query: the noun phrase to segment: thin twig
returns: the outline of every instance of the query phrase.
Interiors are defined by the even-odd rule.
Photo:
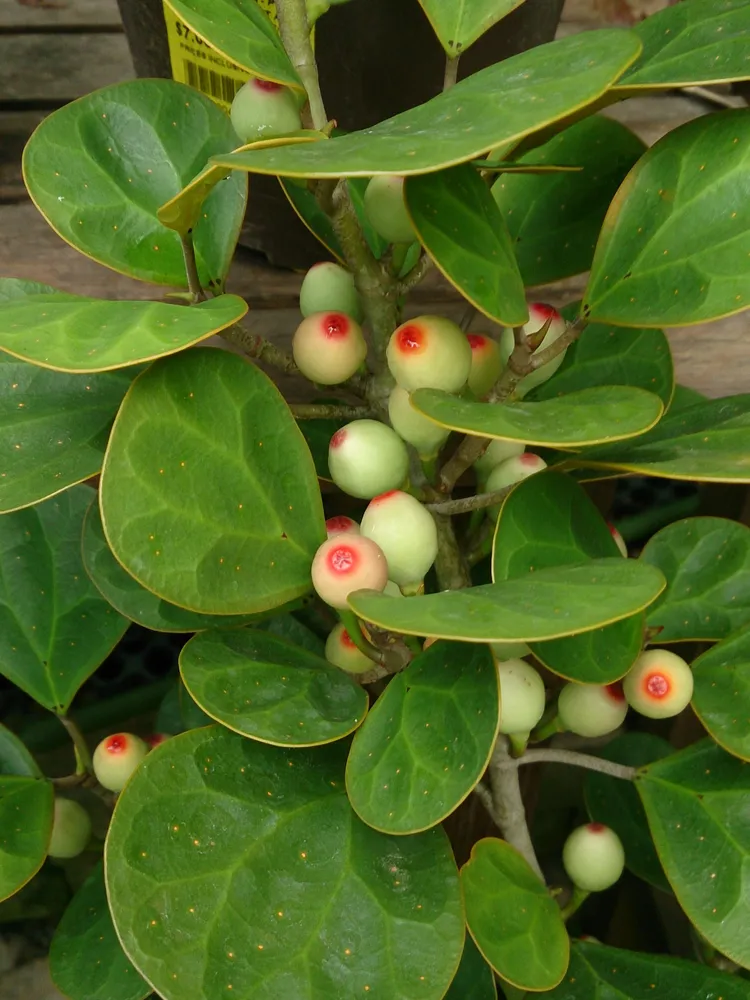
[[[506,841],[518,850],[543,883],[544,877],[536,856],[527,823],[524,803],[521,794],[518,771],[515,760],[510,757],[507,738],[500,736],[489,766],[493,805],[493,817]]]
[[[368,406],[355,406],[343,404],[302,404],[290,403],[289,406],[296,419],[301,420],[332,419],[341,419],[350,420],[374,417],[374,411]]]
[[[501,501],[511,491],[512,485],[495,491],[453,500],[446,500],[434,503],[429,503],[425,506],[432,512],[447,516],[460,514],[490,507]]]
[[[426,251],[422,250],[419,259],[412,269],[397,283],[397,294],[402,295],[407,293],[422,281],[427,272],[428,272],[432,262]]]
[[[284,47],[298,74],[307,92],[313,127],[320,131],[324,130],[328,121],[321,93],[317,66],[310,38],[310,31],[305,0],[277,0],[276,6],[280,33]]]
[[[460,55],[458,55],[454,58],[446,57],[443,87],[443,91],[446,91],[453,87],[457,81],[458,70]]]
[[[471,303],[467,303],[466,307],[459,322],[459,325],[463,332],[467,332],[473,321],[477,311],[476,307]]]
[[[197,267],[194,244],[192,237],[192,230],[180,235],[182,249],[185,268],[189,290],[195,303],[205,300],[206,296],[201,285]]]
[[[301,374],[291,354],[278,347],[260,335],[254,334],[237,324],[235,324],[221,332],[222,338],[241,348],[247,356],[263,361],[287,374]]]
[[[529,750],[521,757],[503,762],[502,767],[510,768],[533,763],[562,763],[584,768],[624,780],[633,781],[638,770],[631,766],[621,764],[591,755],[569,750],[556,748],[542,748]]]
[[[59,718],[68,733],[73,743],[75,752],[76,762],[76,774],[84,774],[93,772],[93,766],[92,757],[86,739],[78,726],[73,720],[66,716],[60,714]]]
[[[480,782],[474,787],[474,792],[482,803],[492,819],[494,819],[494,806],[491,791]]]
[[[468,566],[458,543],[452,523],[449,517],[433,513],[438,535],[438,550],[435,562],[435,569],[439,590],[456,590],[471,586],[471,578]]]

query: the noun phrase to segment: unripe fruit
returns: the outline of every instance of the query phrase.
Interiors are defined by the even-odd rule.
[[[628,705],[622,690],[622,686],[619,682],[611,685],[603,685],[568,683],[561,689],[558,699],[558,713],[559,721],[566,730],[584,737],[598,737],[612,732],[622,724],[627,714]]]
[[[53,826],[48,851],[49,857],[64,859],[74,858],[83,852],[88,842],[91,834],[91,820],[85,809],[76,801],[65,798],[56,797],[54,804]]]
[[[343,623],[339,623],[333,629],[326,640],[325,649],[325,656],[328,661],[337,667],[351,674],[363,674],[373,669],[373,661],[360,650],[352,640]]]
[[[469,389],[479,398],[484,397],[494,385],[498,379],[503,368],[503,363],[497,343],[491,338],[483,334],[469,333],[467,337],[472,353],[471,368],[468,379]]]
[[[396,385],[391,392],[388,403],[389,417],[392,425],[398,435],[414,447],[421,457],[433,457],[438,451],[449,435],[451,431],[430,420],[412,407],[409,400],[410,392]]]
[[[382,592],[386,595],[394,597],[404,597],[404,595],[396,583],[389,579],[386,584]]]
[[[338,430],[333,436],[329,446],[328,461],[331,478],[342,491],[359,498],[369,499],[389,490],[399,488],[406,479],[408,468],[408,454],[405,444],[392,428],[375,420],[363,419],[353,421]]]
[[[508,441],[493,439],[483,455],[474,463],[474,467],[480,477],[485,478],[498,465],[505,460],[519,456],[524,453],[526,445],[522,442]]]
[[[296,363],[302,374],[314,382],[324,385],[339,384],[355,373],[366,357],[367,347],[361,328],[354,319],[341,312],[313,313],[304,319],[295,332],[292,342],[292,352]]]
[[[465,386],[471,369],[472,351],[466,336],[456,324],[444,317],[425,315],[404,323],[394,331],[388,343],[386,355],[390,370],[397,383],[409,392],[422,388],[433,388],[455,393]]]
[[[102,786],[112,792],[120,792],[148,752],[149,748],[145,741],[131,733],[119,733],[108,736],[99,743],[94,752],[93,759],[94,774]]]
[[[299,130],[301,126],[300,112],[297,100],[290,89],[280,84],[251,77],[238,91],[233,100],[230,111],[230,118],[235,131],[243,143],[249,143],[257,140],[271,138]]]
[[[625,857],[623,846],[617,834],[602,823],[589,823],[574,830],[568,837],[563,848],[563,863],[568,876],[576,887],[586,892],[597,892],[605,890],[618,881],[624,869]]]
[[[372,177],[365,191],[364,200],[365,212],[368,220],[379,235],[389,243],[412,243],[416,238],[414,228],[406,208],[403,195],[403,177],[395,175],[383,175]]]
[[[373,499],[366,509],[362,518],[360,529],[363,536],[371,539],[379,545],[387,560],[389,578],[401,587],[420,583],[435,560],[438,548],[437,531],[434,519],[424,506],[410,494],[395,489]]]
[[[612,524],[608,522],[608,526],[613,539],[623,557],[628,558],[628,553],[627,547],[623,537],[616,527]]]
[[[352,274],[340,265],[332,262],[322,262],[314,265],[307,271],[300,290],[300,309],[304,317],[323,312],[338,312],[346,314],[358,322],[362,320],[362,308]]]
[[[505,642],[503,643],[491,643],[490,645],[495,659],[499,662],[515,659],[523,658],[531,653],[530,647],[526,643],[520,642]]]
[[[504,460],[492,470],[487,478],[485,489],[489,493],[504,489],[546,468],[546,461],[531,453],[525,452],[521,455]],[[499,516],[501,505],[499,504],[488,508],[488,514],[494,521]]]
[[[347,533],[359,534],[360,531],[358,523],[351,518],[344,515],[338,515],[327,519],[325,523],[328,538]]]
[[[679,656],[665,649],[652,649],[641,654],[623,681],[624,694],[631,707],[644,716],[655,719],[668,718],[679,714],[690,702],[693,691],[693,674],[687,662]]]
[[[336,608],[346,609],[348,596],[357,590],[366,589],[382,591],[388,580],[388,568],[385,556],[376,543],[360,535],[349,534],[328,539],[319,547],[314,557],[311,570],[313,586],[323,601]]]
[[[538,353],[554,344],[565,331],[566,323],[562,316],[551,306],[539,303],[529,305],[530,320],[523,328],[524,333],[528,336],[538,332],[550,318],[551,320],[549,328],[542,342],[534,353]],[[515,390],[515,395],[521,399],[534,387],[546,381],[558,370],[564,359],[565,351],[563,351],[549,362],[520,380]],[[505,328],[500,336],[499,347],[502,362],[506,365],[514,346],[514,336],[512,328]]]
[[[516,734],[528,734],[541,719],[545,708],[545,690],[542,678],[532,666],[520,659],[511,659],[497,664],[500,681],[501,711],[500,732],[507,735]]]

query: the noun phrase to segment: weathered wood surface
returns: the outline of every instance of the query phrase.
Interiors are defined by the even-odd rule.
[[[17,29],[29,30],[62,27],[73,27],[80,28],[93,27],[99,29],[106,26],[114,31],[121,30],[121,21],[116,0],[0,0],[0,30]]]
[[[98,88],[132,78],[134,74],[125,36],[120,33],[105,33],[25,34],[0,34],[0,96],[3,101],[26,102],[48,102],[52,105],[60,105]]]

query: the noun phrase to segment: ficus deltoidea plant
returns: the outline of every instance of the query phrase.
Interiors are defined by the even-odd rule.
[[[444,92],[358,134],[336,127],[336,93],[321,94],[309,29],[329,4],[276,0],[280,32],[252,0],[169,0],[190,31],[247,71],[230,112],[183,84],[156,78],[107,87],[50,114],[23,153],[25,182],[38,209],[67,243],[110,269],[175,291],[140,301],[96,300],[10,277],[0,280],[0,540],[0,672],[61,721],[72,741],[70,773],[48,778],[18,734],[0,728],[0,898],[26,894],[74,855],[90,875],[70,900],[51,945],[51,976],[71,1000],[354,1000],[487,1000],[542,992],[555,1000],[748,998],[750,958],[750,529],[729,519],[697,516],[662,526],[638,555],[590,498],[589,482],[633,474],[701,482],[749,482],[750,394],[712,400],[675,385],[665,328],[704,323],[750,306],[750,109],[719,110],[676,128],[650,148],[601,110],[629,96],[749,77],[750,0],[684,0],[634,27],[588,31],[524,52],[456,82],[459,55],[519,2],[420,0],[447,55]],[[240,225],[258,174],[274,176],[321,245],[320,262],[305,275],[291,353],[256,333],[244,300],[224,288]],[[191,633],[163,706],[140,726],[131,701],[77,716],[74,697],[134,621],[154,631]],[[412,307],[408,295],[434,266],[464,300],[462,320]],[[600,943],[616,906],[620,927],[637,899],[652,901],[634,952]],[[535,286],[590,271],[582,300],[558,311],[533,292]],[[272,381],[278,371],[300,391],[288,404]]]

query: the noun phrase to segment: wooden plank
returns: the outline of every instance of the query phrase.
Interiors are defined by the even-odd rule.
[[[85,27],[89,26],[110,27],[113,31],[121,28],[121,20],[116,0],[0,0],[0,31],[10,29],[43,30],[60,26],[65,27]]]
[[[28,197],[22,180],[21,161],[22,151],[29,136],[45,116],[45,112],[29,111],[0,112],[0,202],[22,201]]]
[[[112,33],[94,34],[40,34],[0,35],[0,98],[5,101],[48,101],[53,105],[61,104],[107,85],[133,78],[134,73],[125,35]]]

